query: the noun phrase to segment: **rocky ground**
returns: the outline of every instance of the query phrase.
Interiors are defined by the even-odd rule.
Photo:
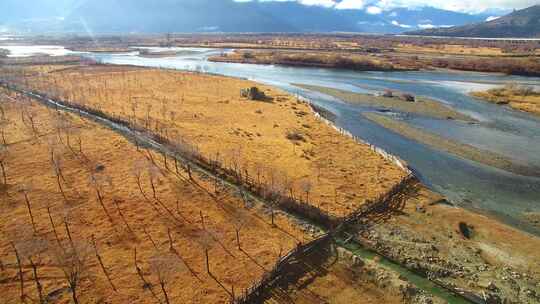
[[[435,195],[424,190],[418,197],[410,199],[399,215],[372,225],[359,235],[359,239],[379,252],[428,277],[433,280],[453,289],[466,291],[474,294],[487,303],[540,303],[540,260],[538,256],[540,241],[537,237],[515,230],[486,217],[447,205]]]

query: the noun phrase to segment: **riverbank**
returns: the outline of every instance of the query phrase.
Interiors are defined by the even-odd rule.
[[[474,119],[466,115],[456,111],[449,107],[444,105],[440,102],[421,97],[415,97],[414,103],[401,99],[398,92],[393,92],[394,97],[389,97],[358,93],[336,89],[320,86],[297,84],[294,85],[301,88],[318,92],[337,98],[345,102],[387,110],[415,114],[440,119],[445,119],[460,120],[474,123]]]
[[[411,126],[404,122],[396,120],[384,115],[376,113],[369,112],[361,114],[366,118],[390,130],[415,141],[458,156],[467,159],[486,165],[501,169],[515,174],[527,176],[540,176],[540,168],[533,167],[522,164],[505,156],[493,152],[480,149],[472,146],[447,139],[427,131]]]
[[[209,61],[257,64],[276,64],[288,66],[320,67],[362,71],[409,71],[443,69],[458,71],[464,71],[494,73],[501,73],[509,75],[518,75],[536,77],[540,76],[540,66],[537,61],[537,55],[523,56],[516,57],[499,55],[486,56],[472,55],[439,54],[427,52],[412,53],[395,50],[380,50],[376,49],[367,51],[361,49],[346,51],[327,50],[323,51],[309,50],[304,51],[275,48],[271,50],[266,49],[243,49],[237,45],[236,51],[211,57]],[[188,46],[205,47],[197,44]]]
[[[493,103],[500,105],[507,105],[513,109],[530,113],[537,116],[540,116],[540,92],[533,87],[520,87],[513,85],[507,85],[507,86],[479,92],[472,92],[471,96]]]

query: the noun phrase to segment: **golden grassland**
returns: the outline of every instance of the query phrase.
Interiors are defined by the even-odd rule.
[[[213,179],[194,172],[192,181],[182,167],[177,175],[170,159],[167,166],[159,154],[140,148],[113,131],[71,114],[60,113],[17,95],[1,90],[0,97],[2,124],[2,143],[1,160],[6,172],[6,183],[0,186],[0,207],[2,215],[0,223],[0,292],[3,303],[20,303],[20,283],[14,245],[21,259],[25,301],[37,301],[38,293],[30,260],[37,266],[37,273],[44,297],[55,303],[69,303],[71,295],[63,271],[76,259],[67,257],[65,252],[76,252],[79,278],[77,290],[79,303],[156,303],[158,298],[164,302],[164,296],[158,283],[161,275],[171,303],[229,303],[233,286],[238,294],[251,285],[283,255],[300,242],[310,241],[310,237],[280,213],[275,214],[275,227],[271,223],[270,214],[256,205],[249,207],[233,190],[221,185],[216,193]],[[94,240],[101,260],[116,291],[108,282],[93,245]],[[137,253],[137,265],[148,284],[144,288],[135,266],[135,248]],[[209,250],[210,277],[206,270],[204,248]],[[236,240],[236,229],[240,229],[240,249]]]
[[[271,64],[292,65],[312,67],[343,68],[355,70],[370,71],[383,71],[408,70],[410,69],[397,64],[393,64],[387,60],[368,55],[346,53],[320,52],[278,51],[256,51],[238,50],[232,53],[225,53],[221,55],[212,57],[208,60],[220,62],[230,62],[260,64]]]
[[[464,55],[487,56],[501,56],[506,55],[501,48],[493,47],[487,47],[473,46],[452,44],[430,45],[426,46],[422,46],[406,43],[400,43],[394,48],[398,52],[402,52],[420,54],[434,54],[457,55]]]
[[[519,89],[514,86],[505,86],[507,87],[491,89],[483,92],[472,92],[471,95],[486,101],[501,105],[507,105],[514,109],[530,113],[536,115],[540,115],[540,93],[532,91],[527,91]]]
[[[341,135],[335,130],[316,118],[307,103],[299,101],[279,90],[244,80],[181,72],[114,66],[97,66],[66,70],[28,79],[29,87],[127,119],[156,132],[167,135],[171,138],[180,138],[194,146],[206,157],[218,161],[225,167],[234,168],[254,178],[262,179],[287,191],[293,196],[315,206],[332,215],[344,216],[356,210],[368,200],[373,200],[385,193],[407,174],[366,146],[357,143],[352,139]],[[265,102],[250,101],[240,97],[240,90],[257,85],[273,100]]]

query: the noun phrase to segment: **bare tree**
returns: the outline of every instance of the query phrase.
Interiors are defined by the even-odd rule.
[[[7,146],[7,142],[5,134],[5,132],[8,128],[9,129],[11,123],[8,119],[3,116],[0,119],[0,136],[2,141],[2,145]]]
[[[250,216],[246,210],[233,206],[226,204],[222,205],[229,211],[229,215],[232,223],[234,227],[236,236],[236,243],[238,250],[242,250],[241,247],[240,236],[240,232],[245,226],[250,219]]]
[[[300,187],[302,190],[306,195],[306,203],[310,204],[309,203],[309,195],[312,188],[312,186],[311,182],[307,180],[302,180],[300,184]]]
[[[0,169],[2,172],[2,179],[3,177],[2,183],[3,185],[7,185],[7,179],[6,164],[9,154],[8,148],[7,146],[2,144],[1,146],[0,144]]]
[[[37,237],[33,237],[29,239],[24,241],[23,241],[16,245],[20,254],[21,260],[28,260],[32,269],[33,274],[33,278],[36,285],[36,289],[38,293],[39,301],[41,304],[46,302],[43,292],[43,287],[40,281],[38,274],[38,266],[41,262],[41,257],[43,253],[47,250],[48,246],[48,242],[44,239]]]
[[[52,257],[55,261],[58,268],[60,268],[69,287],[72,294],[72,298],[75,304],[79,304],[77,289],[83,278],[87,275],[89,258],[91,252],[89,245],[83,242],[74,242],[68,247],[63,249],[57,248],[54,252]]]
[[[107,269],[104,264],[101,256],[99,253],[96,241],[94,235],[92,235],[92,245],[94,249],[95,255],[101,267],[101,268],[105,275],[114,292],[117,292],[117,290],[110,277],[110,275]]]
[[[156,180],[161,174],[160,170],[157,166],[153,164],[149,164],[148,169],[147,167],[149,179],[151,186],[152,191],[154,199],[158,200],[157,195],[155,184]]]
[[[204,250],[206,267],[208,275],[209,274],[211,274],[209,259],[209,250],[215,245],[215,241],[211,234],[212,233],[207,230],[199,230],[196,235],[196,239],[203,249]]]
[[[39,134],[39,133],[36,127],[36,120],[37,114],[30,104],[24,109],[24,113],[26,117],[30,124],[33,133],[36,138]]]
[[[53,232],[56,240],[59,247],[63,247],[62,246],[58,233],[58,232],[55,225],[51,211],[51,204],[47,205],[47,211],[50,223],[52,228],[53,228]]]
[[[125,217],[123,212],[121,208],[120,207],[120,203],[123,202],[120,198],[113,198],[113,203],[115,206],[121,218],[132,237],[135,237],[135,234]]]
[[[63,161],[63,159],[59,154],[55,154],[54,150],[51,150],[51,162],[54,175],[55,175],[58,187],[66,203],[68,200],[62,185],[62,181],[66,182],[64,177],[62,165]]]
[[[6,236],[12,248],[16,258],[18,269],[20,296],[21,301],[24,302],[26,297],[25,292],[25,284],[23,267],[24,257],[19,249],[21,243],[31,239],[33,237],[33,233],[30,229],[26,223],[15,220],[7,226],[10,231],[7,231]]]
[[[33,215],[30,201],[29,197],[29,193],[32,187],[28,184],[21,184],[19,187],[19,191],[23,193],[27,209],[31,222],[34,233],[37,234],[37,230]]]
[[[141,267],[139,267],[137,255],[137,249],[135,246],[134,251],[134,263],[136,270],[137,274],[142,282],[143,284],[143,289],[148,289],[151,293],[154,298],[160,303],[162,303],[161,302],[153,290],[152,286],[146,279],[144,275],[143,271]]]
[[[167,254],[159,254],[159,253],[149,259],[149,266],[150,270],[157,278],[163,294],[165,299],[166,304],[170,304],[169,296],[166,289],[166,285],[170,283],[173,279],[176,274],[181,271],[185,271],[186,267],[183,263],[179,263],[179,261],[176,256],[171,253]]]
[[[14,251],[16,258],[19,271],[18,272],[19,276],[20,288],[20,298],[23,303],[25,298],[24,285],[24,279],[23,275],[24,275],[22,267],[22,262],[21,257],[18,250],[16,246],[12,241],[10,244],[12,248]]]
[[[95,190],[98,201],[105,213],[111,223],[115,223],[114,222],[106,207],[104,203],[103,194],[104,188],[108,186],[111,187],[112,185],[112,178],[104,173],[92,173],[89,179],[89,186]]]

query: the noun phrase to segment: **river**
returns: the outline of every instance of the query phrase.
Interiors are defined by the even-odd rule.
[[[324,86],[358,92],[371,92],[388,88],[434,99],[444,103],[461,112],[477,119],[481,123],[471,124],[449,120],[438,120],[412,115],[406,115],[406,121],[411,124],[450,139],[498,153],[532,166],[540,166],[540,119],[508,108],[478,101],[468,96],[468,91],[485,89],[511,82],[540,86],[540,78],[535,78],[492,74],[461,72],[361,72],[319,68],[309,68],[209,62],[207,57],[226,50],[187,48],[182,55],[171,57],[147,58],[139,56],[138,52],[113,54],[105,53],[80,53],[104,63],[157,67],[206,72],[245,78],[275,86],[304,97],[336,114],[336,124],[355,135],[396,155],[407,161],[422,181],[432,189],[444,195],[451,201],[463,207],[489,213],[524,230],[540,235],[540,229],[522,220],[525,212],[540,212],[540,177],[525,177],[481,164],[430,148],[386,129],[362,117],[360,113],[376,109],[345,103],[330,96],[294,87],[293,83]],[[56,49],[55,54],[63,53]],[[41,53],[47,50],[39,49]]]

